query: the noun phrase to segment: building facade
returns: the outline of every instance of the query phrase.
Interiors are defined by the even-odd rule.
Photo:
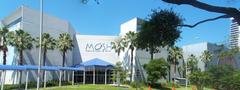
[[[139,32],[141,29],[141,24],[145,21],[139,18],[134,18],[128,21],[127,21],[120,25],[120,32],[118,36],[91,35],[82,35],[76,32],[69,22],[50,15],[44,14],[43,21],[43,33],[49,33],[53,38],[57,39],[61,33],[69,33],[73,41],[74,46],[72,50],[67,52],[66,57],[66,66],[73,66],[97,58],[105,61],[114,65],[119,61],[123,63],[124,69],[129,71],[128,74],[130,74],[131,66],[131,51],[128,47],[118,55],[112,48],[111,42],[114,42],[116,39],[125,37],[123,36],[130,31],[135,32]],[[12,31],[21,29],[29,33],[33,38],[39,37],[39,11],[28,8],[28,7],[23,6],[18,9],[8,16],[0,21],[1,27],[6,26]],[[218,64],[218,50],[224,49],[226,48],[219,45],[213,44],[206,42],[201,43],[193,44],[183,46],[183,52],[184,60],[187,60],[188,56],[192,54],[199,58],[199,57],[205,49],[214,54],[213,59],[210,64]],[[133,52],[133,75],[132,80],[143,80],[143,81],[147,80],[147,76],[146,72],[143,68],[143,65],[148,63],[150,60],[150,53],[144,50],[136,49]],[[49,50],[47,54],[46,66],[62,66],[62,57],[61,52],[57,49]],[[38,48],[34,47],[30,50],[24,50],[24,65],[38,65]],[[17,65],[18,57],[18,53],[14,47],[8,45],[7,60],[7,65]],[[13,84],[18,83],[17,76],[17,71],[7,71],[6,80],[5,84]],[[154,54],[154,58],[162,58],[167,59],[168,55],[167,48],[161,48],[159,53]],[[59,74],[53,71],[47,73],[48,80],[57,79]],[[31,71],[29,74],[29,80],[36,81],[37,71]],[[203,62],[199,59],[198,66],[203,70],[205,70]],[[0,52],[0,57],[2,57],[2,52]],[[24,78],[25,76],[24,72],[22,78]],[[0,63],[2,63],[2,59],[0,59]],[[88,80],[92,80],[90,76]],[[126,79],[130,80],[130,76]],[[22,79],[23,82],[26,79]],[[68,75],[65,76],[67,79]]]
[[[112,48],[111,42],[113,42],[119,38],[123,38],[126,33],[130,31],[137,32],[141,29],[141,25],[144,21],[138,18],[134,18],[120,25],[120,32],[118,36],[89,35],[83,35],[76,33],[74,29],[68,21],[64,20],[58,18],[44,13],[43,16],[43,33],[49,33],[53,38],[57,39],[61,33],[69,33],[73,41],[74,46],[72,50],[67,52],[66,57],[66,66],[73,66],[90,60],[96,58],[103,60],[114,65],[119,61],[123,63],[124,69],[129,71],[128,73],[130,74],[131,65],[130,54],[130,49],[128,48],[123,52],[121,52],[119,56],[116,53]],[[22,6],[8,16],[1,20],[0,23],[1,27],[6,26],[11,31],[19,30],[19,29],[23,30],[28,33],[34,38],[39,37],[39,28],[40,12],[36,10],[23,6]],[[150,58],[150,54],[144,50],[134,50],[133,71],[133,75],[132,80],[146,80],[147,75],[144,69],[143,70],[143,65],[149,62]],[[60,51],[56,47],[56,49],[48,51],[46,61],[46,66],[62,66],[62,56]],[[36,47],[35,43],[34,46],[31,50],[24,50],[24,59],[23,65],[38,65],[38,53],[39,48]],[[18,62],[18,53],[14,47],[8,45],[7,60],[7,65],[18,65],[17,60]],[[7,71],[6,74],[5,84],[18,84],[18,78],[17,80],[18,75],[17,71]],[[54,71],[52,72],[47,72],[47,80],[58,79],[60,75]],[[166,49],[162,48],[161,53],[154,54],[154,58],[167,57]],[[37,71],[29,71],[29,81],[36,81]],[[22,82],[25,82],[23,78],[25,77],[25,73],[22,73]],[[0,51],[0,58],[4,54]],[[2,63],[2,59],[0,59],[0,63]],[[64,77],[66,78],[69,76],[67,75]]]

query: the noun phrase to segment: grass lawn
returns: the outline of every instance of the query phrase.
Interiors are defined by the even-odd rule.
[[[92,85],[88,84],[90,85],[79,85],[69,86],[55,87],[51,87],[44,89],[39,89],[42,90],[136,90],[136,88],[130,88],[118,87],[107,85]],[[147,86],[146,88],[145,86],[143,90],[148,90]],[[157,89],[151,89],[154,90],[159,90]],[[139,88],[138,90],[140,90]]]
[[[186,87],[180,87],[181,88],[176,88],[176,90],[187,90],[192,90],[192,87],[187,87],[188,88],[186,89]],[[206,88],[203,90],[211,90],[213,89]]]
[[[134,90],[131,88],[118,87],[107,85],[75,85],[73,86],[68,86],[56,87],[52,87],[44,89],[40,89],[43,90]]]
[[[118,87],[107,85],[92,85],[88,84],[90,85],[79,85],[69,86],[55,87],[51,87],[44,89],[39,89],[42,90],[136,90],[136,88],[130,88]],[[184,87],[180,87],[182,88],[176,88],[176,90],[192,90],[192,87],[188,87],[187,89]],[[144,87],[143,90],[148,90],[148,88],[146,87]],[[154,90],[163,90],[161,89],[151,89]],[[207,88],[205,89],[203,90],[212,90]],[[137,89],[140,90],[142,89]],[[170,88],[169,90],[171,90]]]

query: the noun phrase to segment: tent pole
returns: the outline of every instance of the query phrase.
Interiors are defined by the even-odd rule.
[[[4,69],[2,72],[1,78],[2,77],[1,83],[2,81],[1,86],[1,90],[4,90],[4,86],[5,80],[6,71]]]
[[[45,70],[44,77],[45,77],[44,80],[44,88],[46,88],[46,77],[47,79],[46,74],[47,72]]]
[[[1,90],[3,90],[3,87],[2,89],[3,85],[3,69],[1,72]]]
[[[72,85],[74,85],[74,71],[72,71]]]
[[[28,88],[28,77],[29,73],[30,72],[26,71],[26,77],[25,84],[26,82],[25,86],[25,90],[29,89]]]
[[[62,71],[60,71],[60,75],[59,82],[59,88],[61,85],[62,73]]]
[[[18,71],[17,70],[18,76],[17,75],[18,81],[18,86],[19,90],[21,88],[20,85],[21,87],[20,79],[21,79],[20,75],[21,77],[20,73],[22,72]]]

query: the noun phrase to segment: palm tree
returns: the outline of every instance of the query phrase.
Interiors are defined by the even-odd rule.
[[[173,81],[174,79],[173,84],[175,80],[174,80],[176,77],[176,73],[177,65],[179,64],[179,60],[183,58],[182,53],[182,49],[178,47],[174,46],[173,46],[169,48],[169,51],[170,59],[172,59],[172,63],[174,66],[174,77]]]
[[[54,37],[49,36],[51,35],[47,33],[43,33],[42,36],[42,41],[41,46],[43,50],[43,66],[45,66],[46,62],[46,58],[47,50],[53,50],[55,48],[56,42],[55,44],[55,39],[52,38]],[[36,39],[37,45],[36,47],[39,47],[41,45],[37,42],[39,42],[39,38]],[[45,71],[43,71],[43,81],[45,77]]]
[[[119,37],[113,42],[111,42],[112,46],[112,50],[113,48],[119,57],[120,53],[120,52],[125,50],[125,47],[127,47],[127,45],[125,41],[120,37]],[[112,80],[115,81],[117,80],[115,79],[120,77],[117,76],[119,75],[116,76],[116,71],[114,71],[114,72],[113,76],[114,74],[113,78],[116,78],[114,79]],[[120,83],[119,82],[118,80],[118,87]],[[117,72],[118,75],[120,73],[118,72]],[[116,64],[116,65],[120,65],[118,64],[120,63]]]
[[[65,55],[67,51],[72,49],[73,47],[73,40],[72,40],[70,35],[67,33],[64,33],[60,34],[60,35],[57,41],[57,45],[58,49],[62,52],[62,65],[64,68],[65,64]]]
[[[211,60],[212,58],[212,55],[209,51],[205,50],[200,57],[202,61],[203,63],[204,61],[205,66],[204,67],[206,71],[207,65]]]
[[[19,58],[18,65],[23,65],[23,51],[27,49],[31,49],[33,46],[32,42],[34,41],[34,37],[33,39],[30,34],[26,32],[25,32],[22,30],[18,30],[14,31],[16,32],[12,31],[7,34],[9,38],[8,41],[9,39],[9,43],[10,45],[15,47],[19,54]]]
[[[168,77],[170,83],[171,81],[171,64],[173,64],[173,60],[170,54],[169,54],[167,58],[167,62],[169,66],[168,67]]]
[[[188,59],[187,63],[187,67],[189,67],[191,72],[192,72],[197,69],[198,69],[198,64],[197,66],[198,62],[196,56],[195,57],[192,53],[188,58],[187,61]]]
[[[135,49],[136,45],[136,41],[137,35],[135,32],[129,31],[131,32],[126,33],[125,37],[124,38],[124,39],[128,45],[126,45],[130,47],[129,48],[131,51],[131,67],[130,78],[130,82],[132,82],[132,79],[133,75],[132,77],[133,71],[133,53]]]
[[[47,33],[43,33],[42,36],[42,41],[41,46],[43,50],[43,65],[44,67],[46,63],[44,62],[46,62],[46,58],[47,50],[53,50],[55,48],[56,42],[55,44],[56,41],[53,37],[49,36],[51,35]],[[41,44],[37,43],[37,46],[35,47],[39,47],[40,45]],[[37,42],[39,42],[39,38],[37,38],[36,41]]]
[[[123,39],[119,37],[120,38],[118,38],[113,42],[111,42],[112,48],[112,50],[113,48],[119,57],[120,53],[120,52],[125,50],[125,47],[127,47],[126,44],[127,46],[126,41],[125,43]]]
[[[232,49],[225,51],[221,51],[218,57],[219,57],[218,65],[219,63],[219,65],[223,65],[227,64],[233,66],[234,67],[238,66],[236,64],[235,56],[238,52],[239,54],[239,48],[232,48]]]
[[[1,27],[0,34],[0,40],[1,38],[0,43],[2,40],[2,45],[0,46],[0,50],[4,51],[3,52],[3,65],[6,65],[6,60],[7,54],[6,54],[8,50],[7,46],[8,44],[8,36],[7,35],[9,31],[7,27],[3,27],[2,29]]]
[[[34,37],[33,39],[30,34],[26,32],[25,32],[22,30],[15,30],[17,31],[12,31],[7,34],[9,43],[11,46],[14,46],[19,54],[19,58],[18,65],[23,65],[23,51],[27,49],[31,49],[33,46],[32,42],[34,41]],[[21,85],[21,81],[22,73],[20,70],[20,78],[19,82]]]

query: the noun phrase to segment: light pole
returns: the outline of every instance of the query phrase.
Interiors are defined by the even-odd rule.
[[[186,90],[187,90],[188,81],[187,80],[187,60],[186,58],[185,71],[186,69],[185,74],[185,80]]]
[[[38,68],[37,82],[37,90],[39,90],[39,85],[40,87],[39,83],[40,85],[40,73],[41,69],[40,71],[41,67],[41,55],[42,45],[41,47],[42,42],[42,38],[43,24],[43,0],[40,0],[40,32],[39,36],[40,34],[39,38],[40,36],[39,41],[39,46],[40,44],[39,49],[39,55]]]

